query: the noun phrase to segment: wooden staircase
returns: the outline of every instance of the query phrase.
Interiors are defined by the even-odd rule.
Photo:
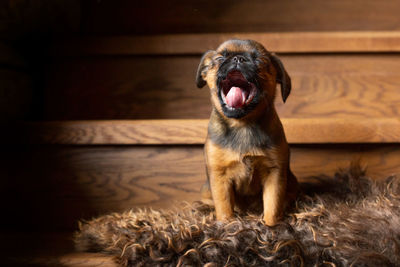
[[[264,32],[265,25],[274,25],[271,18],[258,15],[236,33],[227,33],[234,22],[227,14],[224,20],[212,17],[203,20],[210,33],[206,33],[199,27],[204,25],[182,12],[190,9],[186,4],[175,8],[183,14],[180,22],[174,21],[172,10],[166,10],[165,23],[171,27],[181,23],[181,29],[168,31],[163,25],[142,21],[146,36],[141,32],[128,33],[121,30],[122,35],[86,35],[58,39],[51,44],[43,61],[43,76],[40,95],[41,115],[31,120],[21,120],[4,123],[2,134],[3,166],[0,170],[3,179],[0,193],[4,213],[8,219],[2,222],[2,250],[8,266],[117,266],[111,256],[92,253],[77,253],[73,251],[72,232],[76,230],[78,220],[137,207],[170,208],[173,203],[183,201],[191,202],[200,198],[199,190],[206,178],[202,146],[205,139],[210,107],[208,87],[198,91],[195,85],[195,73],[202,53],[209,49],[214,49],[223,41],[230,38],[254,39],[264,44],[267,49],[278,54],[292,79],[292,92],[285,104],[277,96],[276,105],[291,147],[291,168],[300,181],[316,175],[332,175],[340,168],[347,168],[352,161],[361,160],[369,175],[377,179],[400,174],[400,28],[387,27],[398,13],[393,1],[385,1],[382,8],[386,8],[387,16],[376,15],[368,29],[354,30],[345,26],[355,18],[346,13],[342,13],[343,24],[333,12],[347,9],[346,3],[332,4],[332,11],[327,13],[326,21],[331,20],[339,25],[336,31],[308,22],[309,17],[321,20],[320,13],[307,8],[301,9],[300,1],[292,1],[295,8],[287,10],[287,16],[295,16],[298,10],[304,10],[296,18],[303,26],[309,23],[314,31],[295,25],[295,19],[286,26],[274,26],[277,32]],[[358,0],[360,14],[367,14],[375,4],[366,5]],[[262,1],[254,1],[253,13],[266,4]],[[271,3],[270,16],[278,9],[279,4]],[[132,23],[145,18],[144,14],[136,14],[139,18],[132,18]],[[212,30],[214,25],[223,25],[222,30]],[[237,12],[245,3],[227,12]],[[250,32],[252,22],[256,32]],[[183,17],[189,25],[182,25]]]
[[[351,161],[360,159],[367,166],[369,174],[377,178],[400,173],[400,74],[400,32],[386,32],[322,33],[307,33],[212,34],[93,38],[55,43],[51,51],[52,61],[48,64],[45,94],[51,101],[46,102],[46,121],[17,123],[10,131],[8,140],[15,144],[8,152],[9,158],[6,162],[14,171],[15,181],[24,181],[12,210],[18,221],[26,218],[37,229],[75,229],[77,221],[105,213],[139,207],[169,208],[174,201],[193,201],[199,199],[199,189],[205,179],[205,173],[202,147],[205,137],[210,107],[208,89],[196,90],[194,83],[194,74],[202,51],[216,47],[223,40],[234,37],[257,39],[271,50],[279,53],[293,81],[293,92],[284,106],[278,98],[276,102],[292,151],[291,163],[294,172],[301,180],[310,176],[322,174],[332,175],[339,168],[346,168]],[[61,252],[54,257],[37,257],[32,261],[41,264],[61,264],[67,266],[113,266],[112,257],[93,254],[67,253]],[[9,199],[16,198],[14,190],[2,193]],[[27,210],[20,216],[15,211],[27,206]],[[16,184],[9,182],[11,188]]]

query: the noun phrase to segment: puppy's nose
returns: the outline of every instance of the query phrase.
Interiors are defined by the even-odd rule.
[[[245,60],[246,59],[242,56],[238,55],[234,57],[233,60],[234,62],[239,63],[243,63]]]

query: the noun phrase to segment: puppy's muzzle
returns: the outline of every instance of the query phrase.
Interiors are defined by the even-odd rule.
[[[231,70],[227,75],[225,79],[221,81],[220,88],[220,94],[223,101],[227,108],[232,109],[236,109],[243,108],[251,103],[257,92],[257,88],[255,84],[247,80],[242,73],[238,70]],[[236,56],[233,60],[237,61],[241,61],[245,60],[244,57]]]

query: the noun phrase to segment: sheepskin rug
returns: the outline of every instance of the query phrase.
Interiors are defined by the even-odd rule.
[[[357,165],[344,171],[340,171],[333,177],[318,177],[314,183],[302,184],[303,193],[296,202],[294,207],[286,216],[283,222],[274,227],[268,227],[263,224],[261,214],[237,214],[236,218],[224,223],[216,222],[213,207],[200,202],[196,202],[173,211],[135,210],[107,215],[80,223],[80,229],[75,235],[76,246],[79,251],[100,252],[115,255],[117,261],[123,266],[272,266],[280,265],[289,266],[400,266],[400,178],[392,176],[376,182],[367,177],[364,170]]]

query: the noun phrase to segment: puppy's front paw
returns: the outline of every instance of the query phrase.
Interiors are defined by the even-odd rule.
[[[276,216],[272,216],[268,214],[265,214],[263,218],[265,225],[270,226],[270,227],[274,226],[279,222],[280,218]]]
[[[217,212],[216,219],[219,221],[227,221],[233,218],[233,214],[229,213],[218,214]]]

